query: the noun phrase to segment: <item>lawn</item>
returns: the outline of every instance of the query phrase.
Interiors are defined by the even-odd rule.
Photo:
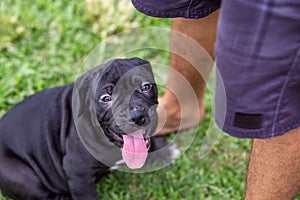
[[[65,84],[75,81],[77,77],[89,67],[116,56],[128,57],[137,56],[148,59],[153,62],[156,78],[161,82],[159,90],[162,95],[168,71],[168,51],[166,50],[168,42],[168,31],[171,21],[167,19],[157,19],[145,16],[137,12],[131,5],[129,0],[113,1],[98,0],[102,3],[95,4],[91,1],[71,1],[31,0],[25,1],[1,0],[0,6],[0,117],[15,104],[31,94],[42,89]],[[154,200],[205,199],[209,200],[230,199],[242,199],[245,186],[247,160],[252,141],[233,138],[221,133],[218,142],[207,156],[200,158],[200,150],[212,117],[211,101],[212,97],[208,89],[205,101],[207,115],[205,119],[196,130],[191,130],[187,132],[196,131],[196,136],[188,150],[172,165],[157,171],[140,174],[128,173],[117,171],[102,179],[97,185],[97,189],[102,199],[124,199],[128,200],[143,199]],[[96,47],[95,52],[100,52],[101,57],[93,58],[89,53]],[[6,199],[0,193],[0,200]],[[161,48],[161,44],[166,44],[166,48]]]

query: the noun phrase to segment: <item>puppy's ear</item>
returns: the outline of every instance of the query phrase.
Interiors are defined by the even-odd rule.
[[[150,67],[150,63],[146,60],[136,57],[132,58],[129,60],[129,61],[133,63],[133,65],[137,66],[142,65],[149,65]]]
[[[104,71],[111,65],[112,61],[109,61],[106,63],[98,66],[88,71],[76,80],[74,84],[72,96],[72,111],[75,127],[83,145],[93,157],[108,166],[112,166],[117,161],[121,159],[121,154],[120,149],[116,147],[113,143],[108,142],[108,139],[105,134],[103,130],[99,124],[96,114],[95,105],[96,89]],[[110,155],[107,157],[102,155]]]

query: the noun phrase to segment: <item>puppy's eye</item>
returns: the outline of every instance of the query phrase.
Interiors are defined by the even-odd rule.
[[[147,82],[145,83],[143,83],[141,87],[141,91],[144,92],[150,91],[152,87],[151,83]]]
[[[110,95],[106,94],[104,96],[103,94],[100,98],[100,102],[108,103],[108,102],[112,101],[112,97]]]

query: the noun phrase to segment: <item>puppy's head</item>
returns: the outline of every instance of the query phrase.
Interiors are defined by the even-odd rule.
[[[122,149],[123,157],[128,166],[132,165],[132,168],[139,168],[142,162],[138,159],[144,159],[146,155],[145,155],[150,144],[149,139],[156,127],[157,123],[157,118],[156,107],[158,103],[157,98],[157,90],[150,64],[146,61],[138,58],[134,58],[130,59],[117,59],[112,61],[102,74],[96,90],[95,108],[98,121],[105,134],[111,142]]]

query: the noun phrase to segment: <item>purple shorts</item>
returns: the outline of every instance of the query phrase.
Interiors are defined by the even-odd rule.
[[[249,138],[267,138],[283,134],[300,126],[300,1],[290,0],[253,0],[249,1],[233,0],[223,0],[218,27],[217,41],[215,49],[218,74],[215,101],[215,118],[217,123],[222,130],[236,137]]]
[[[267,138],[283,134],[300,126],[300,0],[223,0],[219,19],[217,39],[215,51],[216,55],[217,74],[215,104],[215,121],[221,129],[233,136],[244,138]],[[173,17],[200,18],[206,16],[220,7],[220,1],[204,0],[192,1],[194,0],[167,1],[149,0],[145,1],[139,0],[131,0],[136,8],[147,15],[159,17]]]
[[[215,11],[220,8],[221,0],[132,0],[132,4],[134,5],[136,9],[145,14],[151,16],[155,17],[168,18],[182,17],[187,18],[193,18],[195,19],[204,17]]]

